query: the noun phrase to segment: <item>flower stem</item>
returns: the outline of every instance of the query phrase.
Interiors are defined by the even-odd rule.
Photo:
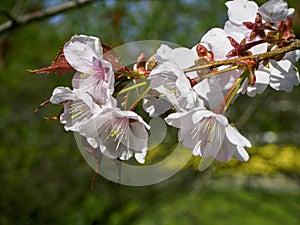
[[[132,111],[133,109],[134,111],[134,109],[141,100],[151,89],[151,87],[149,86],[144,90],[145,91],[140,94],[140,95],[134,102],[129,109]]]
[[[125,76],[123,77],[138,78],[145,78],[146,76],[138,74],[133,73],[129,73],[123,72],[117,71],[119,72],[115,72],[115,74]]]
[[[239,67],[240,66],[237,65],[233,66],[229,68],[214,72],[207,74],[201,75],[196,78],[195,79],[196,83],[198,83],[203,80],[207,78],[215,76],[221,74],[231,71],[238,69]]]
[[[241,86],[242,82],[244,81],[247,76],[247,72],[248,73],[250,72],[246,70],[244,72],[235,82],[226,95],[223,101],[220,105],[215,111],[215,113],[220,114],[224,114],[229,107],[234,98],[238,91]]]
[[[135,89],[143,86],[147,84],[147,82],[145,81],[140,83],[139,83],[131,86],[127,88],[121,90],[117,95],[117,96],[125,93]]]
[[[229,96],[227,97],[227,101],[224,108],[224,111],[226,111],[229,107],[231,103],[238,91],[241,86],[242,82],[242,80],[243,82],[245,78],[246,77],[243,76],[239,77],[233,86],[230,90],[231,92]]]

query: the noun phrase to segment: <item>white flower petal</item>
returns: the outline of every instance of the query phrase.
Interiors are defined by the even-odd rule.
[[[187,48],[176,48],[172,50],[170,56],[173,62],[181,69],[185,69],[194,65],[195,65],[195,61],[198,60],[198,56],[191,50]],[[187,73],[188,77],[193,78],[198,77],[197,72],[189,72],[191,73]]]
[[[92,73],[92,66],[94,61],[98,59],[98,61],[103,59],[102,56],[103,52],[99,38],[90,36],[80,35],[76,35],[71,38],[71,40],[64,45],[64,54],[68,62],[74,69],[83,73],[88,73],[86,74]]]
[[[223,29],[219,28],[214,28],[210,30],[202,37],[202,38],[200,42],[201,44],[204,43],[208,44],[209,48],[209,50],[213,52],[215,61],[216,60],[221,60],[225,59],[228,52],[233,49],[232,45],[231,45],[229,40],[227,37],[228,35]]]
[[[156,98],[150,95],[143,98],[143,109],[148,113],[150,117],[157,117],[161,115],[167,111],[172,108],[172,104],[170,103],[166,100],[162,98]]]
[[[76,98],[75,95],[70,88],[66,87],[58,87],[54,89],[52,95],[50,99],[50,102],[53,104],[59,104],[65,102],[67,100],[72,100]]]
[[[240,33],[244,38],[248,39],[250,36],[251,30],[246,27],[245,25],[239,25],[234,23],[230,21],[226,21],[224,26],[224,30],[228,36],[233,36],[231,35],[237,36],[233,34],[235,34]],[[236,38],[238,37],[234,37],[232,38]]]
[[[270,80],[270,85],[273,89],[278,90],[283,90],[287,92],[291,92],[294,86],[300,85],[299,84],[299,76],[298,69],[288,60],[282,60],[278,62],[271,59],[270,64],[270,71],[271,75]]]
[[[292,17],[295,11],[293,8],[288,8],[288,4],[283,0],[269,0],[261,6],[259,7],[258,11],[261,15],[264,20],[271,23],[274,23],[275,25],[276,26],[279,20],[286,20],[287,17]]]
[[[222,140],[219,142],[207,142],[206,146],[203,148],[201,148],[201,152],[202,152],[201,154],[202,158],[216,158],[220,150],[222,142],[224,141]]]
[[[188,112],[187,110],[186,112],[182,112],[174,113],[169,114],[164,120],[166,121],[166,123],[174,127],[180,128],[185,125],[184,124],[188,127],[191,127],[193,125],[192,121],[190,117],[192,116],[193,111]]]
[[[288,60],[292,63],[295,63],[299,61],[300,57],[300,51],[298,48],[297,50],[286,53],[283,59],[284,60]]]
[[[130,159],[133,155],[133,153],[131,151],[127,150],[128,151],[124,150],[126,151],[122,151],[120,157],[119,155],[120,160],[126,160]]]
[[[257,45],[251,48],[250,50],[252,53],[253,54],[259,54],[267,52],[268,46],[268,44],[267,43],[263,43],[258,45]]]
[[[203,100],[203,105],[208,108],[212,110],[218,108],[223,101],[224,99],[224,93],[228,88],[228,90],[232,87],[226,87],[229,86],[231,82],[233,85],[235,78],[236,74],[233,70],[232,73],[225,73],[220,77],[212,77],[204,80],[193,86],[194,91],[198,94],[199,98]]]
[[[235,145],[240,146],[251,147],[251,144],[248,139],[247,139],[242,135],[239,132],[236,128],[230,125],[229,124],[226,128],[226,136],[231,143]]]
[[[246,0],[232,0],[234,1],[229,1],[224,4],[228,7],[228,16],[230,21],[236,24],[242,25],[241,24],[244,22],[254,22],[258,8],[257,4],[255,2]]]
[[[198,124],[204,117],[208,117],[215,116],[215,114],[211,111],[207,110],[204,108],[198,108],[193,110],[192,119],[193,124]]]
[[[237,146],[233,144],[229,141],[227,137],[225,137],[220,150],[217,156],[216,155],[216,160],[221,161],[219,162],[224,162],[228,161],[232,158],[234,154],[237,149]]]
[[[237,152],[236,150],[233,156],[234,157],[238,160],[243,162],[248,161],[249,157],[248,153],[247,152],[243,147],[239,146],[237,146]]]
[[[265,67],[261,69],[256,71],[255,70],[256,80],[254,85],[248,85],[248,79],[246,79],[245,83],[247,87],[247,95],[251,97],[253,97],[257,94],[259,94],[263,93],[263,92],[269,84],[270,80],[270,71],[266,68]]]
[[[138,162],[142,164],[145,163],[146,151],[140,153],[136,153],[134,154],[135,158]]]

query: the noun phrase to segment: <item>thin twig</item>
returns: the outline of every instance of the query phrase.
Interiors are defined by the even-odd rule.
[[[294,39],[290,44],[290,45],[274,50],[264,53],[253,55],[247,56],[231,59],[218,61],[214,61],[206,64],[205,65],[195,66],[190,67],[184,70],[184,72],[191,72],[205,69],[210,68],[214,68],[225,65],[234,65],[238,63],[240,61],[248,59],[252,59],[256,61],[256,62],[260,62],[266,59],[271,59],[278,55],[279,55],[292,51],[299,49],[300,49],[300,40],[298,39]]]
[[[73,9],[77,7],[86,5],[96,0],[75,0],[73,1],[69,1],[56,6],[32,13],[27,14],[22,16],[15,17],[13,16],[8,12],[4,10],[1,11],[2,15],[4,13],[7,18],[9,18],[9,20],[1,24],[0,25],[0,35],[11,30],[16,28],[22,25],[28,24],[32,22],[40,20],[51,17],[69,10]]]

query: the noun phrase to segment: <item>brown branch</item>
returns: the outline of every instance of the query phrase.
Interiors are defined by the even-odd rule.
[[[279,55],[292,51],[299,49],[300,49],[300,40],[298,39],[294,39],[289,45],[281,48],[264,53],[236,58],[232,59],[218,61],[214,61],[206,64],[205,65],[195,66],[190,67],[184,70],[184,72],[189,72],[207,69],[208,68],[214,68],[225,65],[234,65],[238,63],[240,61],[248,59],[252,59],[256,61],[257,63],[267,59],[271,59],[278,55]]]
[[[15,17],[11,15],[7,12],[1,11],[1,13],[5,13],[6,17],[10,18],[9,19],[9,20],[1,24],[0,25],[0,35],[6,32],[16,28],[22,25],[24,25],[32,22],[51,17],[69,10],[73,9],[77,7],[86,5],[96,0],[75,0],[73,1],[69,1],[56,6],[32,13],[17,17]]]

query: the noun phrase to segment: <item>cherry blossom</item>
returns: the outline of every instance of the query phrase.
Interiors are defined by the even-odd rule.
[[[79,131],[81,125],[85,122],[94,114],[102,110],[99,105],[95,103],[93,99],[88,93],[84,92],[80,89],[76,89],[72,90],[67,87],[59,87],[55,88],[51,97],[50,102],[54,104],[64,104],[64,110],[60,117],[60,122],[66,126],[64,126],[66,131],[70,130],[73,131]]]
[[[171,113],[165,120],[170,125],[179,128],[178,137],[178,141],[182,142],[184,146],[193,150],[193,154],[197,156],[198,155],[204,158],[212,158],[222,162],[227,161],[234,157],[242,161],[247,161],[249,157],[244,147],[251,147],[250,142],[238,132],[238,130],[229,124],[227,118],[221,114],[217,114],[204,108],[196,108],[187,112]]]
[[[101,86],[110,91],[112,95],[114,88],[114,75],[111,63],[103,59],[103,51],[100,40],[96,37],[81,35],[74,35],[64,46],[64,54],[68,62],[77,72],[74,76],[72,83],[74,88],[83,88],[87,89],[94,88],[98,85],[100,81],[106,81],[107,85],[100,84]]]
[[[155,58],[159,64],[151,71],[149,78],[151,88],[159,93],[160,93],[160,97],[167,99],[179,111],[191,109],[202,104],[202,102],[192,88],[190,81],[182,69],[194,64],[197,57],[194,52],[189,49],[183,48],[178,48],[173,50],[166,45],[162,45],[157,51]],[[194,73],[189,75],[192,77],[198,76]]]
[[[147,129],[150,129],[149,125],[145,123],[141,117],[134,112],[130,111],[123,111],[117,108],[107,108],[102,112],[94,115],[80,128],[80,133],[87,138],[88,143],[94,148],[99,148],[102,153],[112,159],[118,158],[122,160],[127,160],[134,155],[138,162],[143,163],[145,158],[148,144],[148,136]]]

